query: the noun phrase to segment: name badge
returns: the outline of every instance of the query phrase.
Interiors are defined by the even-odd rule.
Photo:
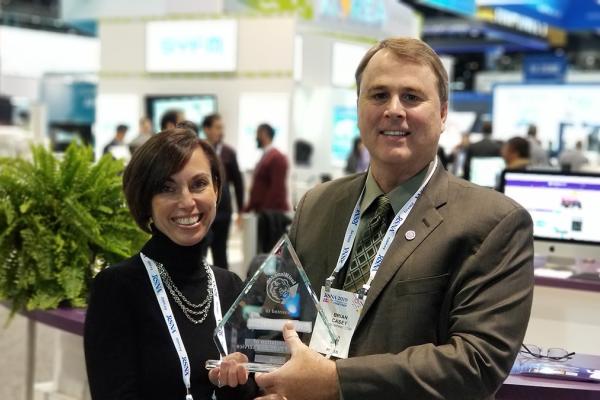
[[[367,297],[361,299],[354,293],[332,288],[328,289],[321,287],[320,303],[326,318],[330,323],[335,333],[338,337],[337,344],[333,350],[329,344],[329,342],[325,326],[321,319],[317,318],[309,347],[318,352],[334,356],[338,358],[347,358],[351,340],[355,330],[365,302]]]

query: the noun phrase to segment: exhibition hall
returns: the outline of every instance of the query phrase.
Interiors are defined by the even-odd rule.
[[[0,354],[0,400],[239,399],[277,400],[496,399],[600,400],[600,212],[600,89],[600,0],[7,0],[0,2]]]

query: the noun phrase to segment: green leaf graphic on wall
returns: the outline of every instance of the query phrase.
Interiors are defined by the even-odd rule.
[[[239,0],[239,2],[262,13],[269,14],[288,13],[292,12],[296,13],[301,17],[305,19],[313,19],[313,8],[310,0]]]

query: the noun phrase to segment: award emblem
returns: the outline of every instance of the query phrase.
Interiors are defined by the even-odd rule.
[[[288,348],[283,339],[282,330],[285,323],[291,321],[303,342],[308,345],[318,318],[325,327],[326,335],[320,335],[318,340],[323,341],[321,348],[334,349],[337,338],[330,324],[326,319],[318,299],[309,282],[308,278],[288,237],[284,235],[265,259],[255,273],[250,276],[243,290],[215,329],[214,340],[222,358],[232,352],[242,352],[250,359],[247,368],[250,372],[270,372],[284,364],[290,356]],[[219,366],[219,360],[207,360],[206,367],[210,369]],[[219,332],[224,332],[225,344],[218,337]]]

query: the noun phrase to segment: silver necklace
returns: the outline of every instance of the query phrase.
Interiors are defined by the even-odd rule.
[[[214,284],[213,277],[209,270],[210,267],[204,262],[203,263],[206,273],[208,279],[207,292],[206,298],[198,304],[194,304],[187,299],[175,285],[167,271],[161,263],[156,262],[157,267],[160,276],[169,292],[176,303],[181,309],[188,320],[195,324],[200,324],[204,322],[211,308],[213,297],[213,293],[212,288]]]

